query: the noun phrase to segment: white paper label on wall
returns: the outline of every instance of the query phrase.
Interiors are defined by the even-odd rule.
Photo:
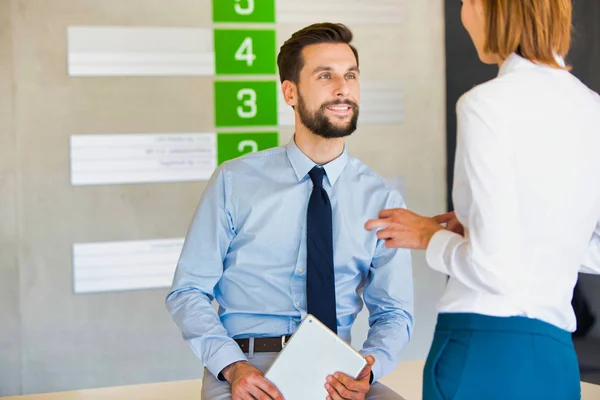
[[[73,245],[74,293],[87,293],[171,287],[174,273],[184,242],[184,238],[154,240],[94,243],[77,243]]]
[[[404,119],[404,101],[403,92],[400,84],[393,82],[381,82],[369,81],[367,82],[361,82],[361,98],[359,120],[359,125],[367,124],[370,125],[398,125],[403,123]],[[278,91],[279,95],[278,104],[279,124],[283,126],[294,126],[294,112],[292,108],[285,103],[281,91]]]
[[[307,25],[317,22],[328,21],[343,23],[352,26],[362,24],[379,25],[384,24],[397,25],[402,21],[403,0],[346,0],[342,2],[338,0],[306,0],[300,1],[276,0],[277,23],[282,24]]]
[[[124,27],[82,27],[68,27],[68,76],[213,76],[215,71],[213,35],[212,29],[190,28],[146,28]]]
[[[71,185],[127,184],[132,183],[201,181],[208,180],[216,168],[216,133],[191,133],[187,134],[118,134],[74,135],[70,137]]]

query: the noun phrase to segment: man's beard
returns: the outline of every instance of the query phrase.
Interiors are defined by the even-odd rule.
[[[344,100],[340,99],[323,104],[318,110],[314,111],[308,110],[304,101],[303,97],[299,95],[297,110],[301,121],[305,127],[315,134],[324,138],[328,139],[345,137],[351,135],[357,128],[357,122],[359,114],[359,108],[357,104],[350,100]],[[344,105],[350,106],[353,113],[349,123],[342,125],[334,125],[326,115],[327,106]]]

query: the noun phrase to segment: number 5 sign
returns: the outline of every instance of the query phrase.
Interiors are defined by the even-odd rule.
[[[274,30],[248,30],[214,29],[214,36],[215,62],[217,75],[237,74],[276,74],[276,35]]]
[[[256,23],[275,23],[275,0],[213,0],[213,22],[220,23],[243,23],[247,22]]]

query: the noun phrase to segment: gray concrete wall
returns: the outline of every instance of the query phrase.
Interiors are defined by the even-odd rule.
[[[14,105],[13,52],[10,12],[10,2],[3,0],[0,4],[0,395],[4,394],[19,393],[21,389],[21,350],[20,331],[19,270],[17,260],[17,250],[18,236],[17,223],[18,219],[17,184],[17,140],[15,128]]]
[[[195,132],[213,132],[212,79],[199,77],[155,78],[71,78],[67,76],[67,27],[73,25],[155,26],[211,27],[210,0],[112,0],[92,1],[70,0],[0,0],[0,396],[192,378],[201,376],[202,367],[187,347],[163,306],[167,289],[83,295],[73,294],[71,251],[72,243],[170,238],[184,236],[205,183],[144,184],[82,187],[71,187],[69,175],[69,136],[73,134]],[[397,80],[405,87],[406,121],[402,126],[373,126],[362,128],[349,142],[349,151],[385,176],[405,178],[409,206],[420,213],[431,214],[445,211],[445,137],[443,4],[441,0],[405,1],[406,15],[403,25],[377,37],[367,28],[355,28],[356,42],[361,52],[363,75]],[[434,306],[443,288],[445,278],[427,269],[422,253],[415,253],[416,327],[413,342],[403,355],[405,359],[423,358],[428,350],[435,319]],[[355,330],[357,341],[366,331],[366,319],[361,316]],[[282,143],[291,138],[292,130],[281,130]],[[385,50],[389,56],[385,59],[371,55]],[[280,32],[278,40],[283,41],[287,32]]]

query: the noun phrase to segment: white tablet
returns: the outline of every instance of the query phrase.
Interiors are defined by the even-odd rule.
[[[286,400],[325,400],[328,394],[325,388],[326,377],[338,371],[356,378],[367,364],[365,358],[313,316],[309,314],[301,323],[297,329],[264,376],[277,387]]]

